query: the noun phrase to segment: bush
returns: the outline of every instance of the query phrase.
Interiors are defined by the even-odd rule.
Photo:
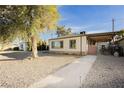
[[[49,46],[47,45],[41,44],[43,45],[38,46],[37,49],[40,50],[49,50]]]
[[[14,47],[13,50],[15,51],[19,51],[19,47]]]

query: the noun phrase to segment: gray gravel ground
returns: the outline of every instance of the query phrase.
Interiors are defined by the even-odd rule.
[[[0,53],[0,87],[14,88],[15,87],[27,87],[45,77],[49,74],[66,65],[70,63],[78,57],[78,56],[61,55],[51,54],[40,54],[38,55],[43,55],[38,58],[39,59],[31,60],[25,59],[31,54],[27,52],[2,52],[4,53]]]
[[[116,57],[108,55],[104,56],[106,55],[98,55],[96,62],[94,63],[90,71],[86,77],[86,78],[87,79],[83,80],[82,87],[95,88],[123,88],[124,86],[124,57]]]

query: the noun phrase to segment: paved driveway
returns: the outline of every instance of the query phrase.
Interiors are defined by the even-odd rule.
[[[118,57],[110,56],[98,55],[97,58],[96,62],[94,64],[90,70],[90,71],[86,77],[84,81],[83,79],[82,86],[83,87],[89,87],[93,88],[91,87],[102,88],[100,87],[104,88],[105,86],[105,88],[124,87],[124,57]]]

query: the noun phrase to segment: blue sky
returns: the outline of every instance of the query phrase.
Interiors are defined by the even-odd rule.
[[[81,31],[86,31],[86,33],[93,33],[106,32],[111,31],[112,27],[112,18],[116,19],[115,20],[115,30],[119,30],[124,28],[124,6],[116,6],[118,5],[112,6],[108,6],[88,5],[90,6],[86,5],[81,5],[83,6],[75,5],[67,5],[65,6],[60,6],[59,5],[58,10],[60,14],[60,18],[58,22],[58,25],[65,25],[66,28],[70,27],[74,33],[79,33]],[[44,33],[41,35],[42,39],[47,40],[47,39],[56,37],[55,32],[53,31],[50,32],[52,33]]]

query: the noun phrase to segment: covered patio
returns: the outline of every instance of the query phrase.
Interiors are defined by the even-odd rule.
[[[88,44],[88,54],[92,54],[96,55],[97,53],[98,50],[99,52],[98,47],[99,47],[98,44],[103,42],[106,43],[104,42],[108,42],[112,41],[113,37],[118,33],[116,32],[106,32],[102,33],[98,33],[92,34],[87,34]]]
[[[102,33],[98,33],[92,34],[87,34],[88,39],[89,41],[100,42],[107,42],[112,40],[113,36],[117,34],[117,32],[106,32]]]

